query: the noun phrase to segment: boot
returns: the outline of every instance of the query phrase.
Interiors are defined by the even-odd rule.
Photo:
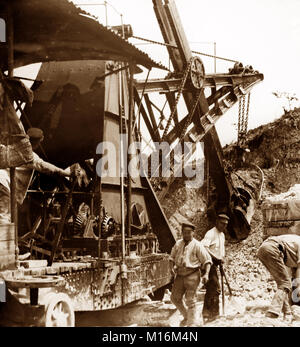
[[[187,310],[182,300],[183,299],[178,299],[171,296],[171,301],[179,311],[183,317],[182,325],[183,324],[185,324],[187,319]]]
[[[293,319],[292,310],[291,310],[289,294],[286,294],[286,295],[283,305],[282,312],[283,310],[284,319],[288,321],[291,321]]]
[[[197,308],[198,307],[194,306],[190,308],[188,308],[187,313],[187,323],[186,321],[187,326],[192,327],[198,326],[197,325],[196,319],[197,313]]]
[[[272,300],[270,307],[267,312],[266,315],[267,317],[272,318],[278,318],[281,313],[282,312],[285,299],[286,299],[287,293],[285,290],[279,289],[278,289],[275,294]]]

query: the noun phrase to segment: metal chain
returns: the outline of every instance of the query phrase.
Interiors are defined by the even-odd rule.
[[[238,119],[238,140],[239,142],[239,138],[241,129],[241,120],[242,104],[241,99],[239,99],[239,104]]]
[[[248,93],[248,97],[247,108],[246,114],[245,125],[245,133],[247,133],[248,127],[249,112],[250,106],[250,99],[251,93]]]
[[[175,100],[174,106],[170,116],[168,120],[162,136],[162,141],[164,141],[167,135],[169,128],[174,117],[176,112],[180,97],[182,93],[190,71],[192,63],[192,59],[191,59],[188,64],[183,75],[180,86],[179,87],[176,99]]]
[[[160,42],[144,38],[136,36],[132,36],[132,38],[133,38],[147,42],[167,47],[175,48],[176,49],[180,49],[176,46],[171,44],[165,43]],[[197,51],[192,51],[192,53],[193,53],[209,57],[213,58],[230,62],[236,63],[239,61],[231,59],[217,56],[201,52]]]
[[[244,132],[245,116],[245,96],[243,96],[242,99],[242,118],[241,123],[242,121],[241,127],[241,131],[242,135]]]
[[[250,104],[250,92],[247,96],[247,108],[246,105],[246,96],[242,96],[239,100],[239,105],[238,124],[238,144],[244,143],[245,139],[245,134],[247,133],[248,127],[249,112]]]
[[[191,122],[197,107],[200,100],[201,94],[202,94],[202,90],[198,90],[200,91],[197,91],[197,95],[196,95],[194,103],[192,106],[191,111],[188,116],[185,123],[184,128],[183,128],[179,137],[179,144],[183,144],[182,143],[186,134],[187,129],[189,126]],[[173,168],[174,158],[174,151],[172,151],[170,155],[171,169]]]
[[[190,113],[189,114],[184,126],[184,127],[179,138],[179,142],[180,144],[183,140],[186,133],[186,131],[191,122],[197,107],[200,100],[201,94],[202,94],[202,90],[201,89],[197,91],[196,97]]]

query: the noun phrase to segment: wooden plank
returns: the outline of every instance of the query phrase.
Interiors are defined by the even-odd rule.
[[[144,104],[141,104],[140,111],[147,128],[151,137],[153,141],[158,142],[159,140],[158,134],[156,133],[154,128],[153,128],[152,124],[149,119],[146,111],[143,105]],[[134,90],[134,97],[137,104],[139,105],[141,99],[135,87]]]
[[[57,273],[57,269],[56,269],[52,267],[47,267],[46,270],[47,275],[56,275]]]
[[[171,27],[172,33],[175,39],[177,47],[179,48],[178,50],[181,56],[181,60],[182,62],[187,61],[192,57],[192,53],[184,30],[182,24],[176,5],[174,1],[168,1],[168,3],[164,6],[167,16],[169,24]]]
[[[157,138],[160,142],[160,137],[158,129],[158,124],[157,124],[155,116],[153,111],[151,102],[148,94],[145,94],[144,97],[148,111],[151,121],[153,129],[154,129],[155,136],[157,136]]]
[[[289,225],[283,226],[283,223],[278,223],[278,225],[275,224],[277,223],[272,223],[272,226],[264,226],[264,234],[268,236],[273,236],[287,234],[292,234],[299,235],[300,237],[300,221],[292,221],[294,222],[290,222]]]
[[[10,278],[6,278],[6,283],[8,287],[13,288],[48,288],[63,285],[65,281],[62,277],[58,276],[51,277],[45,278],[32,277],[28,276],[27,278],[19,279]]]
[[[170,23],[164,6],[162,0],[155,0],[153,1],[154,5],[154,9],[160,28],[165,42],[176,46],[177,44],[176,40],[172,31],[172,28]],[[169,53],[170,59],[171,57],[173,67],[175,71],[182,71],[184,66],[183,67],[183,62],[181,60],[179,49],[175,49],[170,47],[171,46],[167,46],[167,49]]]
[[[48,260],[27,260],[25,261],[21,261],[19,265],[25,268],[37,268],[46,267],[48,262],[46,261]]]
[[[2,241],[13,240],[15,239],[14,230],[14,224],[12,223],[8,224],[0,224],[0,242]]]
[[[288,200],[286,201],[282,201],[266,202],[262,205],[263,215],[264,221],[275,221],[273,222],[280,221],[295,221],[300,220],[300,201],[298,200]]]

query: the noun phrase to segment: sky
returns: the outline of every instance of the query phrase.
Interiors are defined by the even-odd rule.
[[[250,1],[242,0],[175,0],[186,35],[193,50],[213,54],[213,42],[216,42],[217,55],[240,61],[245,65],[252,65],[254,69],[264,74],[264,81],[252,89],[249,119],[249,129],[272,121],[279,117],[282,113],[284,101],[275,97],[271,92],[278,91],[293,93],[300,98],[300,0],[254,0]],[[120,25],[120,14],[123,14],[123,22],[132,26],[135,35],[163,42],[161,33],[156,19],[151,0],[109,0],[107,8],[108,25]],[[218,122],[216,127],[222,144],[230,143],[237,138],[236,124],[238,115],[238,108],[236,104],[232,109],[225,114]],[[168,65],[168,55],[165,47],[153,45],[145,45],[140,41],[131,39],[131,43],[138,43],[138,48],[144,50],[155,60]],[[100,23],[106,24],[104,6],[82,6],[83,9],[99,18]],[[217,72],[226,72],[234,64],[217,60]],[[207,73],[212,73],[214,64],[211,58],[201,57]],[[22,74],[33,75],[37,72],[37,66],[22,68]],[[103,0],[73,0],[78,4],[102,4]],[[150,74],[152,78],[164,76],[164,72],[157,70]],[[136,75],[139,80],[144,75]]]

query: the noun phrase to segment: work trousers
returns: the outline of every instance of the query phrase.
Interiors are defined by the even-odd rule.
[[[282,245],[275,240],[266,240],[261,246],[258,251],[257,255],[260,260],[270,273],[274,279],[277,285],[277,290],[272,301],[269,311],[277,315],[279,315],[283,311],[284,314],[288,314],[290,311],[290,300],[289,295],[292,288],[290,275],[284,262],[284,250]]]
[[[196,322],[196,295],[197,291],[200,281],[200,271],[198,270],[189,275],[183,276],[177,275],[174,281],[171,296],[171,300],[176,307],[187,321],[187,325],[194,325]],[[185,304],[183,301],[184,298]]]
[[[265,240],[258,251],[257,255],[260,260],[270,273],[274,279],[277,285],[278,289],[286,290],[291,292],[291,280],[286,266],[284,262],[284,251],[279,243],[275,240]]]
[[[217,266],[216,264],[212,264],[209,274],[209,279],[205,286],[206,290],[203,307],[202,314],[203,318],[206,319],[214,319],[218,317],[219,315],[219,297],[221,292],[220,287],[219,279],[217,270]]]

